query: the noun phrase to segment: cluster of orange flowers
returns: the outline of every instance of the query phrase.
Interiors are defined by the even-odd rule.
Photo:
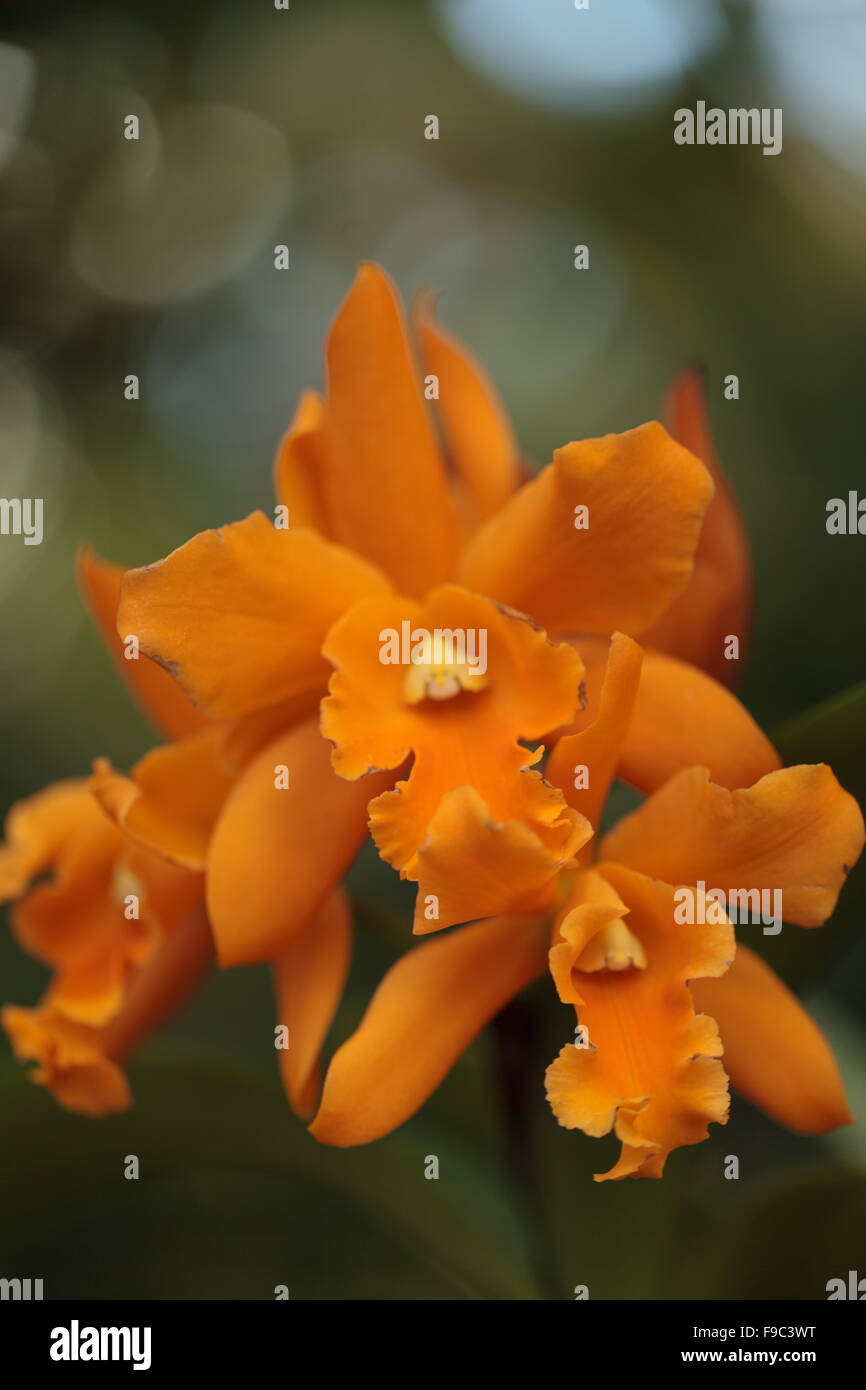
[[[671,1150],[706,1138],[708,1122],[727,1120],[729,1083],[795,1131],[821,1133],[850,1119],[836,1063],[822,1034],[774,972],[735,936],[731,921],[679,924],[673,907],[678,887],[715,882],[782,891],[786,921],[810,928],[824,923],[865,840],[861,811],[825,765],[786,767],[727,685],[726,638],[745,640],[750,597],[747,548],[736,508],[713,455],[697,373],[684,373],[670,394],[669,421],[564,446],[537,476],[525,476],[507,418],[481,368],[420,299],[413,313],[418,366],[394,287],[379,267],[363,265],[327,337],[327,396],[307,392],[277,453],[277,524],[261,513],[196,537],[155,565],[124,572],[84,552],[78,566],[83,595],[133,691],[167,739],[125,775],[98,759],[91,778],[52,786],[12,809],[0,858],[0,886],[18,942],[52,968],[52,982],[36,1008],[5,1007],[2,1024],[32,1076],[70,1110],[101,1115],[131,1104],[123,1060],[195,988],[214,955],[223,967],[266,961],[274,968],[277,1019],[289,1028],[290,1048],[278,1052],[287,1100],[322,1143],[354,1146],[387,1134],[419,1108],[481,1028],[519,991],[549,969],[560,1000],[574,1007],[577,1039],[547,1069],[547,1096],[560,1125],[620,1140],[620,1158],[604,1177],[659,1176]],[[348,972],[353,920],[341,879],[369,832],[383,860],[418,886],[414,932],[431,938],[407,950],[384,977],[356,1031],[337,1049],[322,1080],[319,1060]],[[380,633],[410,623],[428,630],[485,631],[487,659],[482,681],[455,663],[406,668],[380,661]],[[641,806],[602,835],[602,816],[614,777],[646,794]],[[438,381],[435,419],[421,386]]]

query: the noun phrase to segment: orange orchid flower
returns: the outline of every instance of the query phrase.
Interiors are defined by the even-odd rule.
[[[314,1113],[320,1088],[320,1052],[342,994],[350,962],[352,929],[348,896],[336,885],[366,833],[364,807],[367,790],[343,782],[333,773],[317,721],[304,718],[304,703],[291,707],[295,722],[273,747],[270,743],[272,713],[214,723],[200,716],[175,682],[149,658],[128,662],[116,626],[122,570],[84,555],[79,574],[91,608],[125,679],[153,718],[175,741],[147,752],[127,777],[113,770],[106,759],[96,759],[88,791],[125,840],[174,871],[194,874],[202,898],[206,887],[223,906],[227,919],[243,921],[261,904],[264,917],[274,907],[273,879],[250,880],[244,857],[251,823],[263,831],[257,847],[269,863],[282,864],[287,846],[305,835],[322,840],[328,848],[312,863],[301,864],[282,886],[283,915],[269,940],[262,938],[263,957],[272,965],[278,1019],[290,1028],[290,1046],[277,1052],[284,1087],[293,1112],[307,1119]],[[292,789],[307,791],[307,798],[274,796],[273,757],[291,769]],[[243,939],[224,940],[224,955],[242,954]],[[278,724],[291,717],[286,707],[280,706]],[[332,886],[322,895],[322,882]]]
[[[813,926],[826,918],[864,839],[859,811],[826,768],[781,769],[776,751],[727,688],[724,638],[746,636],[750,583],[743,527],[713,454],[698,375],[686,372],[675,384],[669,409],[673,438],[659,423],[560,448],[548,468],[524,482],[509,424],[480,366],[437,324],[428,298],[417,302],[417,342],[438,409],[436,436],[393,285],[375,265],[361,271],[327,338],[327,398],[305,394],[276,458],[277,524],[262,515],[197,536],[160,563],[124,573],[85,556],[80,572],[91,605],[125,675],[172,743],[148,753],[126,777],[98,759],[88,786],[88,815],[116,848],[110,876],[90,877],[85,927],[42,1004],[13,1023],[19,1051],[41,1062],[39,1078],[76,1109],[118,1108],[126,1081],[117,1065],[186,979],[179,933],[157,922],[165,943],[148,957],[138,935],[119,930],[111,898],[130,856],[196,886],[200,943],[210,923],[220,964],[273,963],[280,1019],[291,1022],[292,1048],[279,1054],[285,1093],[322,1142],[364,1143],[393,1129],[421,1104],[489,1017],[549,964],[562,999],[574,1005],[590,1047],[566,1049],[547,1074],[550,1098],[560,1122],[596,1135],[614,1128],[624,1148],[610,1176],[659,1175],[671,1149],[697,1141],[728,1112],[720,1030],[733,1081],[784,1122],[814,1133],[845,1120],[844,1094],[827,1043],[774,974],[734,939],[730,921],[683,929],[671,913],[678,888],[719,873],[784,890],[790,920]],[[321,1089],[318,1060],[348,972],[352,920],[340,880],[368,831],[382,857],[418,886],[414,932],[450,930],[404,955],[386,976],[356,1034],[336,1053]],[[76,988],[94,992],[83,949],[104,920],[114,974],[115,1011],[83,1021],[67,1005]],[[615,775],[648,794],[648,801],[595,847],[604,801]],[[46,863],[61,881],[67,859],[90,861],[75,831]],[[772,1058],[758,1077],[748,1047],[758,1035]],[[121,641],[136,637],[144,659],[127,662]],[[646,655],[617,629],[644,636]]]
[[[560,873],[589,839],[592,826],[536,768],[546,738],[576,727],[593,660],[617,627],[637,635],[660,622],[678,595],[687,600],[705,512],[718,515],[708,468],[657,423],[561,448],[548,468],[524,483],[508,420],[481,368],[436,321],[428,298],[419,299],[414,316],[418,346],[438,410],[431,418],[395,289],[379,267],[364,264],[330,331],[326,348],[327,395],[305,394],[276,458],[277,526],[259,512],[238,523],[200,534],[162,561],[124,576],[117,629],[174,676],[203,716],[228,726],[244,763],[209,838],[206,895],[219,958],[224,965],[270,960],[325,902],[370,828],[381,855],[417,885],[416,933],[497,913],[550,909]],[[718,682],[658,650],[638,698],[642,718],[624,755],[639,784],[651,788],[710,741],[716,777],[735,785],[779,764],[759,730],[734,747],[726,736],[732,699]],[[382,661],[382,633],[484,633],[487,674],[461,657]],[[162,853],[176,810],[139,769],[130,787],[103,794],[160,829]],[[693,436],[703,419],[699,397],[685,379],[675,393],[677,429]],[[718,628],[718,589],[698,583],[688,614]],[[320,723],[338,779],[328,779],[312,716],[325,693]],[[290,769],[292,795],[274,792],[274,768]]]
[[[803,1133],[822,1133],[850,1120],[840,1075],[827,1042],[794,996],[757,954],[734,939],[734,928],[724,912],[702,924],[680,922],[675,910],[678,886],[707,882],[783,892],[786,921],[816,927],[831,914],[847,871],[862,851],[865,830],[859,809],[826,766],[804,766],[770,771],[746,789],[732,791],[711,781],[706,767],[685,767],[600,840],[594,862],[585,850],[579,868],[561,872],[551,948],[549,919],[532,913],[502,917],[458,929],[408,952],[385,975],[357,1031],[333,1056],[312,1132],[322,1142],[342,1146],[371,1142],[400,1124],[421,1105],[471,1040],[510,998],[549,966],[560,998],[575,1007],[581,1044],[565,1046],[546,1074],[549,1101],[560,1123],[597,1137],[613,1130],[622,1145],[619,1161],[601,1177],[660,1176],[670,1151],[706,1138],[708,1123],[728,1118],[728,1075],[735,1087],[784,1125]],[[642,652],[629,637],[614,635],[596,716],[583,730],[561,737],[550,757],[546,775],[593,824],[597,824],[638,702]],[[747,742],[755,735],[743,710],[739,722]],[[572,775],[579,766],[589,771],[588,784]]]
[[[1,1020],[18,1058],[36,1064],[30,1078],[49,1089],[61,1105],[84,1114],[98,1115],[127,1109],[132,1099],[123,1067],[125,1060],[194,991],[213,961],[213,943],[204,905],[207,842],[233,779],[221,744],[229,732],[208,726],[176,684],[149,659],[127,660],[115,626],[122,570],[84,551],[79,559],[79,581],[87,603],[129,688],[156,725],[177,740],[148,754],[136,767],[146,794],[138,805],[137,787],[98,759],[92,779],[59,783],[13,807],[6,821],[6,843],[0,847],[0,900],[18,900],[9,917],[20,945],[53,969],[51,982],[36,1008],[4,1007]],[[318,1090],[318,1055],[341,993],[348,964],[348,905],[336,890],[311,918],[308,936],[283,951],[274,963],[278,1009],[292,1018],[292,1049],[279,1053],[285,1087],[296,1112],[312,1115]],[[163,796],[174,812],[165,829],[148,814],[151,795]]]
[[[5,842],[0,848],[0,901],[15,901],[9,921],[20,946],[52,969],[52,978],[40,1003],[32,1009],[6,1005],[1,1020],[18,1058],[36,1064],[30,1078],[49,1089],[61,1105],[81,1113],[102,1114],[125,1109],[132,1101],[122,1063],[135,1046],[187,997],[213,960],[212,942],[203,909],[203,874],[175,866],[122,833],[100,808],[83,779],[57,783],[13,807],[6,820]],[[79,578],[87,603],[137,697],[159,727],[178,735],[198,727],[201,719],[177,686],[151,662],[124,662],[113,624],[121,572],[85,552],[79,560]]]

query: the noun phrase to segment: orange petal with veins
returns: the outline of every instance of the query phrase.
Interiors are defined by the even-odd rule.
[[[458,577],[465,586],[528,613],[551,633],[610,633],[618,629],[636,636],[656,621],[689,579],[703,516],[714,490],[710,476],[703,464],[670,437],[659,423],[651,422],[628,432],[570,444],[555,451],[554,462],[521,488],[502,509],[479,529],[464,554]],[[585,515],[576,508],[588,508],[588,526],[578,527]]]
[[[599,855],[675,884],[694,884],[702,879],[709,889],[781,890],[784,920],[804,926],[819,926],[830,916],[849,869],[858,859],[864,843],[863,819],[855,799],[843,790],[827,765],[803,765],[773,771],[748,788],[730,791],[711,782],[706,768],[685,768],[605,836]]]
[[[309,530],[279,530],[259,511],[240,522],[198,535],[160,562],[124,574],[117,630],[138,636],[141,650],[168,669],[201,711],[213,719],[229,719],[325,686],[328,668],[320,650],[329,626],[360,598],[387,590],[387,581],[367,562]]]

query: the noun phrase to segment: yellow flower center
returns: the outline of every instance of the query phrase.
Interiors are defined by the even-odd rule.
[[[575,968],[580,971],[591,973],[603,971],[622,972],[631,968],[645,969],[647,962],[642,944],[621,918],[600,929],[589,942],[578,959]]]
[[[403,697],[407,704],[416,705],[426,699],[437,701],[448,701],[464,691],[477,692],[487,687],[487,677],[465,663],[420,663],[411,665],[406,672],[403,684]]]
[[[144,893],[144,886],[138,877],[124,864],[119,863],[115,865],[112,877],[111,888],[112,897],[116,903],[123,905],[128,897],[135,896],[141,901]]]

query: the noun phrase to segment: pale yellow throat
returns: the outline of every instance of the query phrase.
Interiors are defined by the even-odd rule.
[[[140,900],[144,894],[144,888],[140,879],[127,867],[121,863],[117,863],[114,868],[111,884],[111,894],[116,903],[123,905],[128,897],[135,896]]]
[[[403,684],[403,696],[407,704],[414,705],[426,699],[437,701],[448,701],[464,691],[476,692],[484,689],[487,684],[486,675],[473,671],[467,663],[434,664],[420,663],[411,665],[406,673]]]
[[[622,972],[632,968],[645,969],[647,964],[646,954],[640,941],[622,919],[618,919],[603,928],[589,941],[574,966],[579,971],[590,973],[603,971]]]

